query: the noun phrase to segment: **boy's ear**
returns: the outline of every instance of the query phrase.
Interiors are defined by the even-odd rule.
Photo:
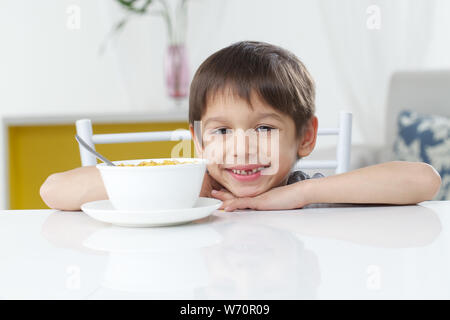
[[[313,116],[309,122],[307,124],[304,132],[302,138],[301,136],[300,141],[297,152],[299,157],[302,158],[308,156],[313,150],[315,146],[316,142],[318,126],[318,120],[316,116]]]
[[[196,136],[194,128],[190,123],[189,125],[189,129],[191,133],[192,138],[194,142],[195,150],[198,157],[202,157],[203,150],[200,146],[200,143],[198,139],[202,139],[202,137],[197,137],[197,134]]]

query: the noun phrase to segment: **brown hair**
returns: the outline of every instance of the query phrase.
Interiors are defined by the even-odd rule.
[[[200,121],[206,110],[208,101],[219,92],[223,92],[228,87],[234,95],[246,100],[251,108],[251,95],[253,91],[258,94],[261,99],[274,108],[290,116],[295,122],[298,138],[302,135],[305,125],[315,113],[315,88],[313,80],[303,63],[292,53],[280,47],[263,42],[247,41],[238,42],[220,50],[209,57],[201,64],[195,74],[190,87],[189,108],[189,122],[193,125],[195,121]]]

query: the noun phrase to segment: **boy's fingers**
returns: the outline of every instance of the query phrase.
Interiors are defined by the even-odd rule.
[[[231,193],[224,191],[213,190],[212,189],[211,194],[214,198],[217,198],[223,201],[224,200],[228,200],[235,199],[235,198]]]
[[[241,200],[244,198],[233,198],[235,199],[231,199],[223,200],[223,202],[220,208],[226,211],[229,211],[229,210],[225,210],[228,208],[232,208],[232,210],[230,210],[231,211],[235,209],[239,209],[241,205],[239,205],[243,202]]]
[[[238,209],[246,209],[248,208],[253,209],[257,209],[257,199],[249,197],[244,197],[246,198],[240,198],[232,200],[223,204],[225,212],[226,211],[232,211]]]
[[[219,209],[223,209],[222,210],[230,204],[232,200],[223,200],[222,204]]]

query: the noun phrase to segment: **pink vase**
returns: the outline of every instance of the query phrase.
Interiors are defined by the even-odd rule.
[[[166,52],[165,61],[165,76],[167,91],[169,96],[176,99],[180,99],[188,97],[189,85],[189,70],[187,52],[185,44],[177,44],[175,45],[169,45]]]

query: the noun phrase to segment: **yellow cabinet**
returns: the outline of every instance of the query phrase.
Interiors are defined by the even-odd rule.
[[[53,173],[72,169],[81,165],[78,145],[74,138],[76,125],[72,124],[22,125],[11,124],[7,128],[7,138],[8,161],[7,172],[8,176],[6,180],[9,184],[7,200],[9,209],[39,209],[47,207],[41,199],[39,193],[39,188],[48,176]],[[97,145],[97,150],[111,160],[137,159],[170,157],[172,148],[180,141],[160,141],[156,142]],[[153,131],[161,131],[181,129],[188,129],[188,121],[174,121],[111,123],[97,123],[93,119],[93,134]],[[187,156],[194,156],[194,148],[191,141],[192,154]]]

